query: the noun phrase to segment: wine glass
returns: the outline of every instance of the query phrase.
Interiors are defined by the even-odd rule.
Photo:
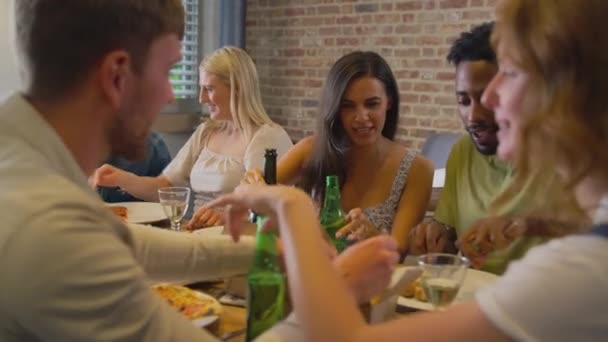
[[[436,310],[440,311],[452,303],[458,292],[466,274],[467,269],[470,264],[469,260],[465,257],[457,255],[440,253],[429,253],[418,257],[418,263],[423,271],[421,278],[421,284],[427,298]]]
[[[159,201],[165,214],[170,221],[172,230],[179,231],[181,230],[181,222],[188,208],[191,190],[187,187],[166,187],[158,189]]]

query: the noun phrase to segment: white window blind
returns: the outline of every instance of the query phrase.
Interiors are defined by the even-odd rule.
[[[170,78],[176,99],[197,99],[198,95],[198,74],[199,52],[199,0],[182,0],[186,13],[186,20],[185,33],[182,48],[182,60],[172,68]]]
[[[198,102],[199,88],[198,66],[203,56],[208,55],[221,46],[226,45],[242,45],[243,36],[239,40],[231,36],[234,30],[234,18],[241,17],[244,25],[245,0],[182,0],[186,13],[186,24],[182,50],[183,59],[171,70],[170,78],[174,93],[176,98],[174,102],[165,106],[162,113],[200,113],[205,106],[201,106]],[[235,14],[236,8],[240,11]]]

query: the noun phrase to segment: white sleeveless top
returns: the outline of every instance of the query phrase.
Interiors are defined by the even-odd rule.
[[[190,186],[194,193],[196,208],[221,194],[228,193],[238,186],[246,171],[255,168],[263,169],[264,159],[264,149],[269,148],[276,148],[278,157],[282,156],[293,144],[283,128],[277,125],[263,125],[258,128],[248,145],[242,158],[226,155],[207,149],[207,140],[209,125],[203,122],[197,129],[171,162],[165,169],[163,173],[174,186]]]

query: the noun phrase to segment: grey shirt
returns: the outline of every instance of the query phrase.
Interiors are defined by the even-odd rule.
[[[246,270],[253,251],[253,240],[245,239],[236,245],[226,237],[211,238],[156,229],[128,228],[108,210],[88,185],[86,177],[56,132],[21,95],[13,95],[0,105],[0,276],[0,341],[210,341],[215,339],[203,330],[195,327],[150,291],[150,283],[161,281],[194,281],[243,274]]]

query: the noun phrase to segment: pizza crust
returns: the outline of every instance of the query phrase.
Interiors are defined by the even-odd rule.
[[[192,290],[186,287],[180,285],[166,284],[161,285],[157,285],[152,288],[154,292],[164,299],[171,306],[187,318],[191,320],[210,315],[218,315],[221,310],[221,305],[214,299],[197,291]]]

